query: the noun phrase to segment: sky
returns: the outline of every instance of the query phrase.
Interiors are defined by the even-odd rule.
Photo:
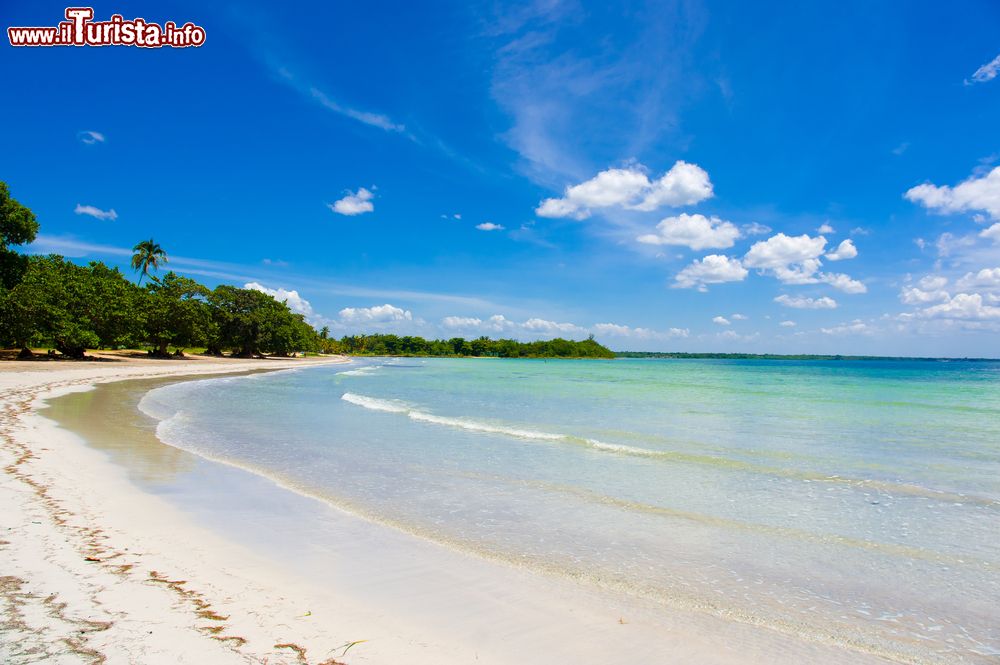
[[[860,2],[815,3],[667,2],[583,3],[548,0],[524,3],[298,3],[293,11],[269,3],[121,2],[94,6],[96,21],[112,14],[203,26],[207,40],[198,48],[73,47],[21,48],[1,44],[0,180],[39,217],[40,235],[24,252],[61,254],[82,263],[98,259],[127,271],[131,246],[152,236],[169,254],[168,268],[212,286],[224,282],[268,291],[335,335],[377,331],[438,337],[595,338],[617,350],[1000,357],[1000,3]],[[63,19],[65,4],[5,1],[3,26],[53,26]]]

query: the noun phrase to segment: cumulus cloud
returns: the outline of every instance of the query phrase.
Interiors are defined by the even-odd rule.
[[[722,255],[713,254],[694,261],[678,273],[675,278],[674,288],[696,288],[701,291],[707,291],[707,285],[744,280],[748,273],[739,260]]]
[[[788,327],[786,328],[794,327],[797,325],[795,321],[787,320],[783,321],[782,321],[778,324],[782,327]]]
[[[970,80],[965,81],[966,85],[970,85],[974,83],[984,83],[993,80],[1000,72],[1000,55],[999,55],[991,61],[984,64],[977,69],[972,75]]]
[[[766,240],[755,243],[745,255],[743,261],[744,266],[757,269],[766,274],[771,274],[784,284],[806,284],[827,283],[842,291],[853,294],[866,292],[867,288],[863,283],[843,274],[818,272],[822,265],[820,258],[823,254],[827,240],[822,236],[812,237],[807,234],[796,236],[788,236],[782,232]],[[857,253],[851,240],[845,240],[832,254],[839,258],[852,258],[851,251],[855,257]]]
[[[83,144],[92,145],[105,142],[106,138],[105,135],[99,132],[90,130],[85,130],[78,133],[78,138]]]
[[[710,248],[729,248],[741,235],[740,230],[731,223],[714,216],[710,218],[700,214],[691,215],[683,213],[679,215],[665,218],[656,225],[656,233],[638,236],[637,240],[642,243],[656,245],[683,245],[695,250]]]
[[[471,317],[449,316],[442,319],[441,324],[445,329],[472,331],[483,333],[505,334],[512,335],[524,334],[536,336],[580,335],[587,333],[586,329],[573,323],[557,322],[535,317],[519,322],[509,319],[502,315],[497,314],[485,319]]]
[[[821,328],[822,333],[830,335],[868,334],[870,334],[874,332],[870,326],[859,319],[856,319],[851,322],[828,328]]]
[[[1000,307],[984,304],[982,295],[978,293],[959,293],[939,304],[928,307],[918,311],[917,316],[921,318],[935,318],[969,320],[1000,320]]]
[[[970,272],[965,275],[956,282],[956,288],[964,291],[966,290],[977,289],[989,291],[1000,290],[1000,267],[995,268],[984,268],[975,273]]]
[[[824,254],[825,258],[832,261],[836,261],[855,258],[858,254],[857,250],[851,239],[844,239],[834,251]]]
[[[712,322],[718,325],[729,326],[731,321],[722,316],[716,316],[712,318]]]
[[[817,228],[817,232],[822,235],[823,234],[831,234],[835,233],[835,229],[828,223],[821,224],[821,226]]]
[[[992,225],[988,228],[979,233],[980,237],[988,239],[997,244],[1000,244],[1000,222],[999,222]]]
[[[328,205],[332,211],[342,215],[352,216],[374,211],[374,207],[372,201],[374,194],[368,189],[361,187],[355,192],[348,191],[347,195],[333,203]]]
[[[916,286],[906,286],[902,288],[899,297],[904,304],[917,305],[930,303],[948,299],[950,297],[948,292],[944,288],[949,281],[946,277],[938,275],[928,275],[919,280]]]
[[[843,292],[850,294],[858,294],[867,292],[867,288],[864,283],[854,279],[845,274],[839,273],[817,273],[817,279],[821,282],[826,283]]]
[[[309,301],[302,297],[297,290],[289,290],[282,288],[269,288],[257,282],[250,282],[243,285],[245,289],[250,289],[262,292],[272,296],[276,300],[285,302],[291,311],[301,314],[308,319],[314,318],[314,311]]]
[[[673,327],[663,331],[640,327],[633,327],[611,323],[598,323],[593,326],[593,332],[599,336],[609,336],[638,339],[657,340],[688,337],[690,333],[689,329]]]
[[[743,264],[748,267],[755,268],[774,274],[782,282],[795,284],[816,283],[815,274],[822,264],[819,258],[823,253],[827,241],[823,236],[811,237],[806,234],[799,236],[788,236],[783,233],[779,233],[764,241],[759,241],[752,246],[743,259]]]
[[[106,211],[94,206],[77,204],[74,209],[74,213],[80,215],[87,215],[102,220],[116,220],[118,216],[115,210],[111,209]]]
[[[567,187],[563,196],[543,200],[535,210],[540,217],[586,219],[595,210],[617,208],[644,211],[651,211],[666,206],[675,207],[694,204],[713,196],[712,184],[706,171],[694,164],[679,161],[659,179],[650,180],[644,167],[640,165],[608,169],[582,183]]]
[[[730,318],[734,320],[747,320],[748,318],[747,316],[740,313],[733,313]]]
[[[339,317],[344,323],[353,324],[380,323],[390,323],[406,321],[413,321],[412,312],[387,304],[363,308],[345,308],[339,311]]]
[[[812,298],[806,297],[796,297],[783,294],[774,298],[774,301],[784,306],[799,309],[833,309],[837,307],[837,302],[833,299],[829,297]]]
[[[490,222],[483,222],[485,223],[477,224],[475,228],[482,231],[502,231],[505,227],[501,225]]]
[[[995,167],[986,174],[979,177],[975,175],[954,187],[946,186],[938,186],[928,183],[919,185],[908,190],[904,195],[907,200],[924,206],[929,210],[943,214],[977,211],[985,212],[995,219],[1000,219],[1000,167]]]

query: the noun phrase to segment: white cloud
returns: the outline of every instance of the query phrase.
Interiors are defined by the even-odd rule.
[[[837,307],[836,301],[829,297],[821,297],[816,299],[807,297],[795,297],[784,294],[774,297],[774,301],[787,307],[799,309],[833,309]]]
[[[283,288],[269,288],[264,286],[257,282],[249,282],[244,284],[244,288],[259,291],[270,295],[279,301],[284,301],[292,311],[303,315],[308,319],[314,318],[314,312],[310,303],[299,294],[297,290],[287,290]]]
[[[581,335],[587,333],[586,329],[573,323],[557,322],[535,317],[519,322],[507,318],[502,315],[496,314],[485,320],[474,317],[449,316],[443,318],[441,322],[443,327],[452,330],[475,331],[481,333],[508,334],[523,334],[537,336]]]
[[[836,261],[855,258],[858,254],[857,250],[851,239],[844,239],[834,251],[824,254],[825,258],[832,261]]]
[[[860,319],[856,319],[851,322],[828,328],[821,328],[821,332],[825,334],[832,335],[865,334],[871,334],[874,330]]]
[[[678,273],[675,279],[674,288],[696,288],[701,291],[706,291],[709,284],[741,281],[745,279],[748,273],[739,260],[722,255],[713,254],[694,261]]]
[[[361,187],[354,193],[348,192],[346,196],[332,204],[328,204],[331,210],[339,214],[351,216],[374,211],[374,207],[372,201],[374,194],[368,189]]]
[[[744,256],[743,264],[748,267],[760,269],[771,273],[784,283],[800,284],[816,282],[815,274],[822,264],[819,260],[827,241],[822,235],[814,238],[806,234],[799,236],[788,236],[783,233],[779,233],[764,241],[757,241]]]
[[[647,328],[629,326],[611,323],[598,323],[593,326],[593,331],[595,335],[604,336],[609,336],[640,339],[660,339],[685,338],[689,336],[689,329],[672,327],[664,331],[659,331]]]
[[[949,294],[944,288],[949,281],[946,277],[938,275],[928,275],[919,280],[916,286],[907,286],[902,288],[899,295],[900,300],[905,304],[916,305],[925,304],[949,299]]]
[[[807,234],[796,236],[788,236],[783,233],[779,233],[766,240],[755,243],[745,255],[743,261],[744,266],[758,269],[777,278],[781,282],[788,284],[806,284],[827,283],[842,291],[853,294],[866,292],[867,288],[863,283],[843,274],[818,272],[822,265],[820,257],[824,255],[824,250],[827,240],[822,236],[812,237]],[[846,240],[832,253],[825,256],[834,260],[851,257],[857,253],[851,240]]]
[[[742,226],[742,230],[745,235],[764,235],[769,233],[772,231],[771,227],[755,222],[750,223]]]
[[[555,197],[543,200],[534,212],[541,217],[586,219],[596,209],[620,208],[633,210],[650,211],[666,206],[675,207],[697,203],[713,196],[712,185],[707,173],[697,165],[679,161],[659,179],[651,181],[647,175],[645,168],[640,165],[608,169],[582,183],[567,187],[562,198]]]
[[[747,320],[748,318],[747,316],[740,313],[733,313],[730,318],[734,320]]]
[[[1000,55],[999,55],[991,61],[980,66],[973,74],[971,78],[971,82],[968,80],[965,81],[966,85],[970,85],[973,83],[984,83],[993,80],[1000,72]]]
[[[998,222],[979,233],[980,237],[988,239],[995,243],[1000,244],[1000,222]]]
[[[978,293],[959,293],[944,302],[918,311],[917,315],[921,318],[935,318],[969,320],[991,320],[1000,319],[1000,307],[983,304],[983,296]]]
[[[948,282],[948,278],[940,275],[927,275],[918,282],[920,288],[932,290],[943,288]]]
[[[483,321],[479,318],[471,317],[447,316],[442,319],[442,326],[448,329],[476,328],[482,325]]]
[[[729,326],[731,322],[724,317],[720,316],[715,316],[712,320],[712,322],[718,325]]]
[[[388,131],[397,132],[405,132],[405,125],[394,123],[387,115],[358,110],[339,103],[314,86],[308,89],[309,95],[327,109],[356,121]]]
[[[643,211],[650,211],[665,206],[675,207],[694,204],[713,196],[713,186],[706,171],[694,164],[678,161],[671,169],[658,180],[653,182],[641,202],[633,208]]]
[[[552,334],[557,333],[576,333],[585,332],[583,328],[571,323],[561,323],[538,318],[531,318],[520,325],[527,332]]]
[[[828,223],[821,224],[821,226],[817,228],[817,232],[822,235],[823,234],[831,234],[835,233],[835,229]]]
[[[394,306],[390,304],[385,304],[366,308],[345,308],[339,311],[340,318],[343,322],[353,324],[376,323],[390,323],[404,321],[413,321],[412,312]]]
[[[961,290],[979,289],[989,291],[1000,290],[1000,267],[995,268],[985,268],[980,270],[976,273],[968,273],[961,278],[956,283],[956,287]]]
[[[829,284],[841,291],[850,294],[858,294],[867,292],[867,288],[864,283],[854,279],[845,274],[839,273],[818,273],[817,277],[819,281]]]
[[[930,210],[943,214],[973,211],[982,211],[987,213],[994,219],[1000,219],[1000,167],[995,167],[988,173],[980,177],[973,176],[954,187],[946,186],[938,186],[928,183],[922,184],[912,188],[903,195],[906,199],[922,205]]]
[[[111,209],[106,211],[94,206],[77,204],[73,212],[79,215],[88,215],[101,220],[116,220],[118,216],[115,210]]]
[[[97,143],[103,143],[106,139],[105,135],[99,132],[90,130],[79,131],[77,136],[82,143],[89,145],[93,145]]]
[[[476,225],[476,229],[484,231],[499,231],[504,230],[504,226],[490,222],[486,222]]]
[[[782,321],[778,324],[782,327],[786,327],[788,328],[797,326],[796,322],[789,320],[784,320],[786,321]]]
[[[729,248],[741,235],[740,230],[734,225],[715,216],[708,218],[703,215],[683,213],[679,215],[665,218],[658,223],[654,234],[641,235],[636,239],[641,243],[657,245],[683,245],[695,250],[710,248]]]

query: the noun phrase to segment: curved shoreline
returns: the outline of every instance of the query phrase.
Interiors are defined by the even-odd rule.
[[[694,662],[744,663],[785,662],[887,662],[860,653],[800,640],[762,628],[687,616],[625,618],[595,594],[424,543],[350,515],[323,515],[324,523],[346,541],[332,555],[343,572],[312,589],[250,549],[213,534],[165,499],[142,492],[108,456],[34,413],[43,400],[101,382],[167,376],[182,381],[201,375],[280,368],[276,366],[218,367],[164,366],[127,367],[34,372],[0,382],[4,410],[0,441],[5,467],[2,490],[5,512],[22,517],[20,525],[5,524],[8,534],[0,548],[11,561],[2,590],[11,645],[27,653],[76,656],[82,663],[163,657],[182,662],[329,662],[330,656],[348,662],[567,662],[647,662],[667,654]],[[367,639],[342,657],[336,648],[358,639]],[[58,613],[45,605],[62,604]],[[294,360],[288,368],[307,366]]]

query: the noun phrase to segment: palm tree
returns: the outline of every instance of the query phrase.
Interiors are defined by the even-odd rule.
[[[131,260],[131,265],[134,270],[141,273],[138,282],[141,286],[143,276],[149,276],[149,268],[158,269],[162,263],[166,263],[168,259],[166,254],[162,247],[152,239],[137,243],[133,249],[134,253]]]

